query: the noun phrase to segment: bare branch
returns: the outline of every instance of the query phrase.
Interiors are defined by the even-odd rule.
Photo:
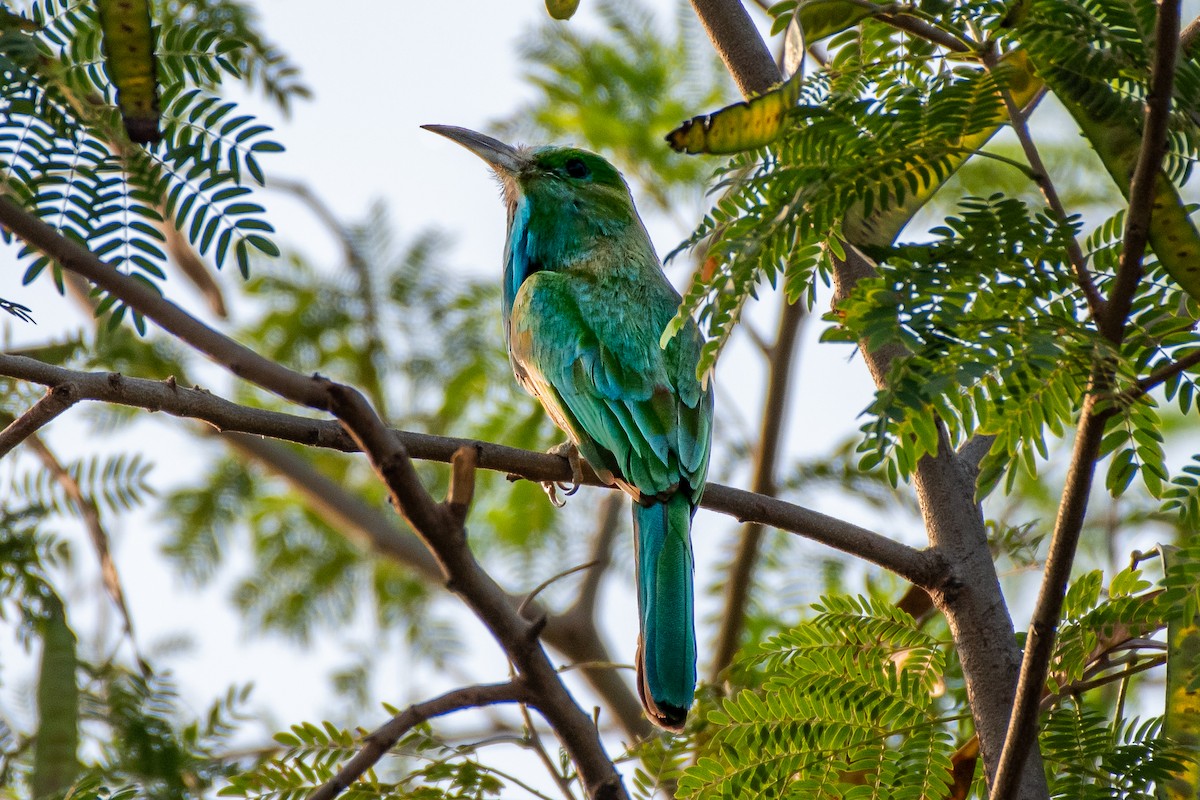
[[[31,435],[26,441],[62,488],[79,514],[88,533],[101,569],[102,583],[121,616],[124,629],[139,663],[143,663],[138,651],[134,635],[132,618],[126,603],[122,585],[109,545],[110,539],[102,524],[99,509],[93,499],[86,494],[76,479],[37,435]]]
[[[796,339],[806,312],[803,303],[785,304],[781,307],[775,343],[770,347],[767,384],[751,488],[756,493],[772,497],[776,492],[776,474],[779,446],[782,436],[792,372],[796,365],[794,357]],[[744,526],[736,554],[727,577],[722,613],[710,669],[710,681],[717,683],[721,674],[732,661],[740,645],[745,625],[745,615],[752,579],[765,529],[761,522],[750,522]]]
[[[523,703],[529,701],[529,692],[521,680],[517,679],[506,683],[465,687],[448,692],[436,698],[408,707],[366,737],[362,748],[333,778],[310,794],[308,800],[332,800],[380,761],[404,735],[418,725],[433,718],[460,710],[504,703]]]
[[[1129,190],[1129,205],[1126,215],[1122,249],[1117,273],[1110,296],[1108,314],[1099,320],[1101,333],[1115,344],[1121,343],[1136,288],[1142,276],[1142,266],[1149,235],[1149,226],[1158,182],[1167,180],[1160,170],[1167,150],[1167,133],[1179,43],[1180,0],[1162,0],[1159,5],[1156,23],[1154,56],[1146,104],[1142,139]]]
[[[1032,172],[1032,178],[1042,194],[1065,241],[1068,258],[1077,281],[1083,293],[1093,320],[1101,320],[1105,312],[1105,303],[1086,264],[1086,258],[1069,225],[1069,216],[1045,165],[1028,127],[1028,111],[1018,106],[1007,89],[1002,89],[1000,93],[1008,113],[1010,124],[1019,141]],[[993,51],[986,55],[984,61],[989,71],[994,71],[1000,61]]]
[[[1196,350],[1156,370],[1146,377],[1139,380],[1134,388],[1126,392],[1123,396],[1129,400],[1135,400],[1179,374],[1184,372],[1200,363],[1200,350]],[[1116,411],[1116,407],[1112,407],[1112,414]]]
[[[338,423],[240,406],[203,390],[182,388],[172,381],[154,381],[128,377],[115,373],[86,373],[48,365],[26,357],[0,354],[0,374],[51,386],[71,381],[82,400],[113,402],[206,421],[221,431],[233,431],[351,452],[359,450],[357,443]],[[717,484],[708,484],[700,506],[745,521],[755,521],[794,533],[866,559],[928,589],[945,579],[945,565],[935,553],[915,549],[879,534],[788,502]],[[449,463],[458,449],[467,445],[477,450],[479,468],[503,472],[538,482],[571,480],[571,469],[565,458],[479,441],[392,430],[387,432],[413,458]],[[608,489],[585,463],[582,484]]]
[[[72,384],[64,383],[50,388],[40,400],[23,414],[11,422],[0,434],[0,459],[6,455],[19,444],[56,418],[76,403],[78,399],[74,396]]]
[[[781,75],[770,52],[750,17],[739,0],[692,0],[692,6],[742,94],[747,97],[765,92],[781,80]]]
[[[473,497],[475,488],[475,473],[478,461],[477,449],[470,446],[464,446],[456,450],[451,459],[452,470],[450,486],[446,502],[449,511],[462,523],[465,519]]]

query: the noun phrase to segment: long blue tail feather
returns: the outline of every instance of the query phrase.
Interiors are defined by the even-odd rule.
[[[655,502],[649,505],[633,504],[637,566],[640,631],[637,663],[639,693],[648,715],[660,726],[672,730],[681,730],[693,701],[696,681],[696,649],[693,601],[693,561],[690,538],[690,526],[694,510],[686,493],[679,491],[665,503]]]

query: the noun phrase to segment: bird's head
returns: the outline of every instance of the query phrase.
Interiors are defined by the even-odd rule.
[[[443,125],[424,125],[425,129],[446,137],[475,153],[492,167],[502,184],[511,219],[517,207],[526,205],[527,223],[546,229],[557,228],[563,237],[585,245],[595,237],[613,236],[637,218],[628,186],[616,168],[599,155],[578,148],[551,146],[533,148],[512,146],[480,133],[463,128]]]

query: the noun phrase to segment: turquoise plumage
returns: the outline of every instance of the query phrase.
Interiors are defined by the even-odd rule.
[[[638,690],[649,718],[662,727],[679,731],[692,704],[696,679],[691,521],[704,488],[710,454],[713,395],[695,376],[703,339],[691,321],[662,348],[661,335],[679,306],[680,297],[666,279],[624,180],[613,166],[595,154],[569,147],[516,148],[470,130],[446,126],[425,126],[471,150],[490,164],[501,180],[509,214],[503,281],[503,319],[511,362],[518,382],[537,399],[605,482],[620,486],[633,500],[640,627],[638,654]]]

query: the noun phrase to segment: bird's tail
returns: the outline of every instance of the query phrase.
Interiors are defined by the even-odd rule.
[[[694,698],[696,678],[696,650],[693,603],[693,559],[690,538],[690,527],[694,509],[685,493],[680,490],[664,502],[654,502],[649,505],[633,504],[640,626],[637,666],[639,692],[643,706],[652,721],[669,730],[681,730]]]

